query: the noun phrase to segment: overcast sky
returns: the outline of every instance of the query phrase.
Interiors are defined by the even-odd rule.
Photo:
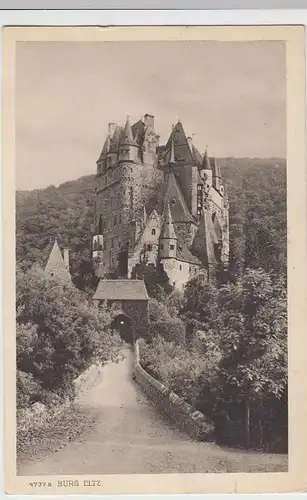
[[[34,189],[75,179],[83,175],[95,173],[97,160],[104,141],[108,122],[114,121],[123,124],[128,113],[134,122],[147,112],[155,115],[156,130],[161,136],[161,143],[167,140],[172,124],[180,118],[187,135],[194,134],[194,142],[202,153],[208,144],[210,154],[218,156],[253,157],[285,157],[286,139],[286,107],[285,50],[283,42],[255,42],[26,42],[18,43],[16,67],[16,139],[17,189]]]

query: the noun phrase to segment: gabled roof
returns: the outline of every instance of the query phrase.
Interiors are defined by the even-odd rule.
[[[203,209],[199,225],[192,244],[191,250],[193,254],[197,256],[204,265],[207,265],[216,263],[215,252],[214,243],[215,245],[216,237],[215,232],[210,212],[207,210]]]
[[[165,202],[169,202],[171,213],[172,218],[173,222],[193,222],[195,225],[195,221],[188,208],[183,195],[177,182],[174,175],[173,171],[169,170],[166,178],[163,198]]]
[[[117,301],[126,300],[146,301],[149,299],[145,284],[143,280],[109,280],[101,279],[98,284],[96,291],[93,297],[93,300],[119,300]]]
[[[187,138],[182,125],[179,120],[173,128],[169,138],[166,144],[166,150],[170,152],[171,150],[171,145],[172,139],[174,142],[175,160],[180,163],[185,164],[191,164],[195,163]],[[165,160],[169,160],[166,157]]]
[[[72,280],[68,269],[66,268],[63,257],[58,244],[57,239],[55,239],[54,244],[48,259],[45,269],[45,273],[52,277],[63,278],[68,280]]]

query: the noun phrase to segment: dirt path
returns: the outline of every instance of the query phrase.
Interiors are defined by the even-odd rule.
[[[67,444],[66,447],[37,463],[19,465],[18,475],[59,475],[98,474],[157,473],[226,472],[279,471],[287,469],[287,458],[283,455],[272,455],[223,449],[211,443],[197,443],[177,430],[173,429],[164,422],[153,405],[147,401],[131,377],[131,354],[127,352],[124,360],[117,364],[113,363],[104,367],[94,386],[85,394],[80,394],[80,402],[95,412],[99,411],[99,420],[94,428],[85,436]]]

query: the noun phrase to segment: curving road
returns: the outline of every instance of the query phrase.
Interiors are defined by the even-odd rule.
[[[225,472],[238,472],[287,470],[287,456],[270,455],[258,453],[251,453],[221,448],[211,443],[200,443],[196,442],[164,422],[153,405],[147,400],[131,377],[131,353],[126,351],[124,360],[118,363],[112,363],[104,367],[94,386],[85,394],[80,394],[79,401],[99,414],[99,419],[94,429],[90,430],[87,435],[68,443],[66,447],[39,462],[20,466],[18,475],[65,475],[98,474],[158,473]]]

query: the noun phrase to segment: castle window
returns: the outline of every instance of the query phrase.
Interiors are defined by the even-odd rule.
[[[164,244],[160,244],[160,249],[163,250],[164,248]]]
[[[214,223],[216,216],[216,212],[213,212],[212,215],[212,220]]]
[[[115,227],[117,223],[117,219],[115,215],[113,222],[113,224]]]
[[[182,265],[179,266],[180,270],[181,272],[182,270]]]
[[[170,245],[170,250],[174,250],[175,248],[175,246],[174,245]]]
[[[150,244],[147,245],[147,250],[150,251],[152,250],[152,245]]]
[[[171,203],[174,205],[176,203],[176,199],[174,198],[172,198]]]
[[[199,279],[200,281],[204,281],[205,277],[203,273],[200,273],[199,275]]]
[[[193,271],[192,270],[191,266],[189,266],[189,272]]]
[[[156,230],[154,229],[152,229],[151,234],[154,235],[156,234]]]

